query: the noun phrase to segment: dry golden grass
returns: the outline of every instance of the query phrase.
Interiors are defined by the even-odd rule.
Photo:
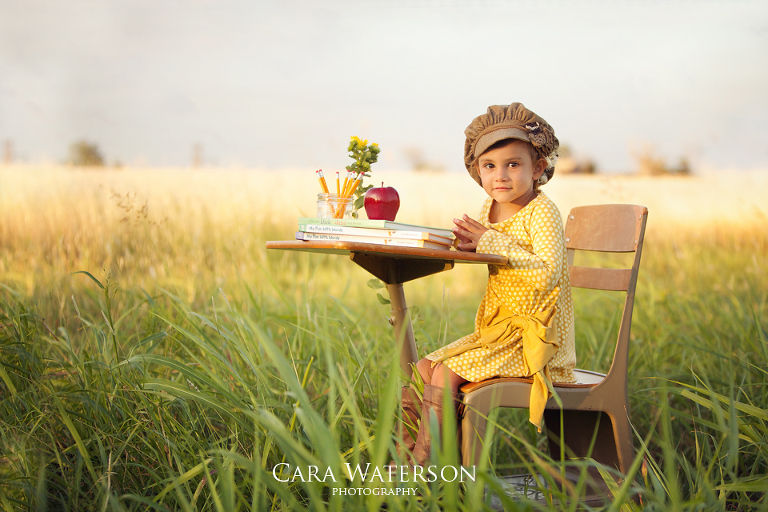
[[[40,219],[84,214],[93,220],[110,221],[123,219],[126,213],[125,200],[129,196],[134,216],[146,202],[150,214],[161,220],[174,212],[201,214],[220,220],[229,220],[228,216],[245,216],[252,221],[282,222],[303,215],[312,215],[315,207],[315,194],[320,191],[312,170],[226,170],[154,169],[88,170],[49,166],[9,167],[0,167],[0,208],[4,216],[11,214],[15,221],[37,223]],[[765,220],[768,209],[764,199],[768,189],[768,170],[751,172],[719,171],[691,177],[643,177],[608,175],[558,175],[543,189],[565,212],[573,206],[609,202],[638,203],[648,206],[657,220],[685,224],[718,221],[735,221],[740,223]],[[476,211],[486,195],[463,173],[374,172],[372,184],[382,180],[400,191],[402,206],[398,221],[444,224],[458,211]]]
[[[136,279],[135,285],[145,287],[154,282],[195,293],[192,281],[202,274],[212,274],[215,285],[244,276],[264,258],[264,241],[271,238],[292,238],[297,216],[313,216],[318,186],[313,170],[223,170],[155,169],[88,170],[49,166],[0,167],[0,282],[15,283],[28,291],[76,270],[99,271],[103,269]],[[689,229],[764,229],[768,215],[768,172],[743,173],[721,172],[686,178],[557,175],[544,189],[565,215],[573,206],[603,203],[637,203],[650,207],[649,232]],[[402,201],[399,221],[450,227],[452,218],[466,212],[474,217],[486,194],[464,173],[374,172],[374,182],[382,180],[398,189]]]

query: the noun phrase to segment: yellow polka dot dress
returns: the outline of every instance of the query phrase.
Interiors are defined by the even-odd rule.
[[[530,377],[531,373],[523,329],[517,320],[541,316],[544,311],[555,311],[550,323],[555,329],[550,331],[554,337],[552,344],[553,355],[547,354],[546,373],[553,382],[575,382],[573,371],[576,361],[573,311],[563,227],[561,214],[555,204],[544,194],[540,192],[535,198],[515,215],[499,223],[491,223],[488,218],[493,199],[489,197],[484,204],[478,220],[488,229],[478,241],[477,253],[502,255],[508,258],[507,266],[489,266],[489,279],[485,293],[477,312],[474,332],[426,356],[430,361],[440,361],[458,375],[473,383],[494,377]],[[497,332],[504,332],[502,339],[489,343],[481,339],[481,329],[494,321],[498,326],[500,310],[505,311],[509,318],[501,317],[501,322],[508,321],[508,327]],[[459,354],[446,357],[450,352]]]

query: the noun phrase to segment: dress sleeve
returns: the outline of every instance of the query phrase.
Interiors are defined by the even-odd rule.
[[[527,282],[535,288],[544,291],[550,291],[557,285],[562,275],[565,258],[565,246],[564,233],[561,215],[553,204],[545,203],[534,208],[531,216],[529,229],[531,250],[526,249],[528,245],[516,237],[494,229],[488,229],[479,240],[476,252],[486,254],[495,254],[504,256],[508,259],[507,268],[511,270],[510,274]]]

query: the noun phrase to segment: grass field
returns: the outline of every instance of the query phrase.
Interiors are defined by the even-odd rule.
[[[292,238],[296,217],[313,214],[317,187],[312,170],[262,171],[228,170],[84,170],[48,167],[0,167],[0,510],[378,510],[384,502],[389,510],[479,510],[490,507],[483,490],[497,488],[498,476],[521,470],[563,469],[543,453],[543,439],[515,415],[498,418],[494,460],[479,469],[476,484],[418,484],[419,497],[339,496],[333,492],[344,482],[277,482],[270,471],[277,465],[330,467],[339,475],[345,463],[386,464],[393,456],[393,421],[399,389],[388,307],[380,303],[367,273],[339,257],[265,251],[265,240]],[[644,203],[650,212],[633,322],[629,390],[638,461],[605,510],[768,510],[768,206],[768,173],[719,172],[686,179],[557,175],[544,189],[565,213],[576,204]],[[405,285],[421,354],[470,332],[485,278],[485,268],[467,265]],[[462,174],[381,173],[375,177],[399,189],[403,205],[398,221],[447,226],[458,213],[476,213],[484,192]],[[578,367],[606,371],[611,359],[620,299],[610,294],[576,295]],[[546,510],[575,509],[568,490],[554,492]],[[456,464],[456,450],[446,445],[439,462]],[[531,510],[534,503],[506,502],[508,510]]]

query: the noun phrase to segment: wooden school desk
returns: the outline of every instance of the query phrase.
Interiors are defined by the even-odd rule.
[[[458,251],[403,247],[353,242],[309,241],[291,240],[287,241],[266,241],[266,249],[276,249],[333,254],[349,255],[351,260],[385,283],[391,302],[391,316],[390,321],[394,327],[395,338],[398,342],[400,355],[400,365],[406,376],[411,376],[411,363],[415,364],[419,359],[402,283],[454,268],[455,263],[505,264],[506,260],[503,256]]]

